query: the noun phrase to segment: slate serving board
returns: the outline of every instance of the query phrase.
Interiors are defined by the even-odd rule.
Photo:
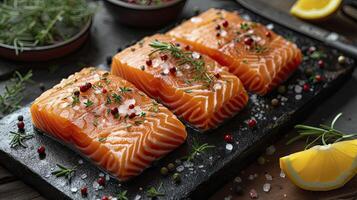
[[[273,30],[297,43],[305,53],[308,47],[315,46],[327,54],[325,61],[326,65],[324,69],[319,69],[316,60],[305,60],[298,70],[285,84],[289,90],[284,96],[284,105],[275,108],[270,105],[271,99],[279,96],[275,91],[264,97],[260,97],[250,94],[250,101],[248,106],[237,116],[228,121],[218,129],[213,130],[206,134],[202,134],[188,128],[189,136],[188,141],[179,148],[164,158],[156,162],[141,175],[129,182],[120,183],[113,179],[108,182],[104,189],[96,191],[92,186],[101,171],[68,148],[36,131],[31,125],[28,105],[20,110],[3,118],[0,122],[0,158],[1,164],[28,183],[33,186],[44,196],[50,199],[81,199],[79,191],[73,193],[71,189],[79,189],[85,185],[89,190],[89,199],[100,198],[104,195],[113,196],[120,191],[128,189],[128,196],[131,200],[135,198],[147,199],[145,192],[149,187],[153,186],[157,188],[161,185],[160,191],[166,194],[159,199],[182,199],[186,198],[201,199],[207,197],[225,182],[235,176],[243,166],[247,164],[271,142],[276,138],[283,134],[285,130],[305,116],[325,98],[336,90],[351,75],[355,62],[347,58],[347,64],[342,66],[337,63],[339,52],[327,48],[315,41],[276,25]],[[133,39],[139,39],[143,36],[157,31],[151,30],[142,31],[117,25],[106,12],[105,8],[101,6],[94,22],[93,36],[86,46],[74,55],[49,63],[30,64],[30,66],[45,66],[53,63],[60,67],[52,74],[46,69],[40,69],[34,71],[36,81],[44,82],[49,87],[75,71],[79,70],[82,66],[70,68],[60,68],[70,64],[82,62],[107,68],[103,61],[105,56],[114,53],[117,48],[124,45]],[[181,184],[174,184],[170,176],[165,177],[160,175],[160,168],[188,154],[191,150],[193,140],[202,143],[207,143],[216,146],[195,159],[193,163],[177,164],[179,168],[185,167],[181,174],[182,180]],[[253,20],[266,24],[271,23],[240,8],[236,3],[228,1],[190,1],[183,16],[191,16],[193,6],[199,6],[202,11],[210,7],[218,7],[233,10],[237,10],[246,17],[250,16]],[[15,149],[10,148],[9,144],[10,140],[9,131],[16,131],[16,119],[19,114],[24,115],[27,133],[34,134],[34,138],[26,142],[29,147],[25,149],[21,148]],[[317,84],[312,84],[312,91],[300,93],[298,85],[309,80],[304,72],[306,68],[311,68],[316,73],[323,75],[324,81]],[[55,168],[57,163],[68,167],[79,166],[71,183],[62,178],[56,178],[50,174]],[[227,151],[223,136],[227,133],[233,134],[235,140],[232,151]],[[39,90],[34,87],[26,91],[26,101],[29,102],[39,95]],[[247,128],[245,121],[254,116],[258,122],[256,129]],[[42,161],[35,150],[42,145],[46,147],[47,156]],[[7,61],[0,61],[0,64],[16,65],[14,63]],[[116,34],[122,34],[119,38],[115,37]]]

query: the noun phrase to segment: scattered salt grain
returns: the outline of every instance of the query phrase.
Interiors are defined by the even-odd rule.
[[[176,167],[176,171],[178,172],[182,172],[184,170],[184,166],[182,165],[180,165]]]
[[[195,52],[192,53],[192,58],[197,59],[199,59],[201,56],[199,53]]]
[[[71,190],[72,193],[76,193],[78,190],[78,188],[74,187],[72,187]]]
[[[239,183],[243,182],[242,181],[241,177],[237,176],[236,178],[235,176],[234,182]]]
[[[189,168],[189,167],[193,167],[194,164],[192,162],[188,161],[184,161],[183,163],[184,167]]]
[[[220,34],[222,37],[226,37],[227,36],[227,32],[224,30],[223,29],[220,33]]]
[[[191,22],[195,23],[199,23],[202,22],[202,18],[198,17],[192,17],[191,20]]]
[[[78,159],[78,164],[81,164],[79,165],[83,164],[83,160],[81,158],[79,161]]]
[[[134,198],[134,200],[140,200],[141,198],[141,196],[140,195],[136,195]]]
[[[99,177],[104,177],[106,175],[103,173],[99,173]]]
[[[280,177],[283,178],[287,177],[286,176],[284,172],[282,170],[280,173]]]
[[[248,21],[251,21],[251,17],[247,14],[243,14],[242,17],[244,19]]]
[[[271,188],[271,184],[269,183],[265,183],[263,186],[263,191],[265,192],[269,192]]]
[[[83,180],[87,178],[87,174],[82,174],[81,176],[81,180],[82,178]]]
[[[198,168],[203,168],[205,166],[203,165],[199,165]]]
[[[270,174],[266,173],[268,174],[265,174],[265,177],[267,181],[272,181],[273,179],[273,178]]]
[[[273,30],[274,28],[274,24],[270,24],[272,23],[266,25],[266,26],[269,30]]]
[[[232,195],[231,195],[224,197],[224,200],[231,200],[232,199]]]
[[[233,145],[229,143],[227,143],[226,146],[226,150],[231,151],[233,150]]]
[[[258,174],[256,172],[254,175],[254,178],[257,178],[258,176]]]
[[[106,181],[109,181],[110,180],[110,176],[108,174],[106,175],[105,176]]]
[[[248,177],[249,180],[254,180],[254,175],[252,174],[251,173]]]
[[[251,189],[249,192],[250,198],[253,199],[257,199],[258,198],[258,194],[256,190],[255,189]]]
[[[301,93],[303,89],[300,85],[296,85],[294,88],[295,93],[300,94]]]
[[[213,88],[214,90],[218,90],[222,89],[222,84],[221,83],[218,83],[214,84]]]
[[[295,96],[296,101],[297,100],[301,100],[302,99],[302,95],[300,94],[299,94]]]

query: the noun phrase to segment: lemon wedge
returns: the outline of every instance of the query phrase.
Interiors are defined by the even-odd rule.
[[[299,152],[280,158],[280,167],[286,175],[294,184],[303,189],[314,191],[327,191],[341,187],[357,174],[357,139],[354,140],[346,141],[320,146],[321,145],[315,146],[307,150]]]
[[[342,0],[298,0],[293,6],[290,11],[291,14],[297,17],[308,20],[319,20],[324,19],[333,14],[338,10],[342,2]]]

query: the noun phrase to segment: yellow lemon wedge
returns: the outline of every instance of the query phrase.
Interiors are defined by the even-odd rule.
[[[324,19],[333,14],[338,10],[342,2],[342,0],[298,0],[293,6],[290,11],[291,14],[297,17],[308,20],[319,20]]]
[[[315,146],[307,150],[299,152],[280,158],[280,167],[286,175],[294,184],[303,189],[313,191],[326,191],[336,189],[341,187],[357,174],[357,139],[320,146],[321,145]]]

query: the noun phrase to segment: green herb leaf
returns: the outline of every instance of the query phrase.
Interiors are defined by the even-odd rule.
[[[87,102],[84,102],[85,106],[88,107],[92,106],[94,103],[95,102],[93,102],[88,99]]]
[[[12,138],[10,142],[10,146],[11,148],[15,148],[19,146],[25,148],[27,148],[27,145],[24,143],[25,141],[30,139],[33,138],[33,135],[26,134],[25,132],[12,132],[11,130],[10,134],[12,134]]]
[[[65,177],[70,182],[74,175],[77,167],[76,166],[72,168],[67,168],[59,164],[57,164],[57,166],[59,169],[53,172],[52,171],[52,175],[55,175],[57,177]]]
[[[158,191],[161,189],[162,185],[162,183],[161,183],[158,189],[154,188],[155,187],[150,187],[147,191],[147,197],[151,198],[155,198],[161,196],[165,196],[165,194],[161,192]]]
[[[249,24],[247,23],[241,23],[240,25],[240,29],[245,30],[243,31],[247,31],[251,28]]]
[[[127,190],[125,190],[120,192],[119,192],[117,196],[117,200],[128,200],[127,194]]]
[[[74,106],[80,103],[80,101],[79,96],[73,95],[72,97],[73,101],[72,102],[72,106]]]
[[[114,100],[115,103],[121,103],[122,99],[122,97],[118,94],[113,93],[112,96]]]
[[[207,143],[202,144],[200,145],[195,139],[193,142],[191,153],[185,158],[187,161],[191,161],[195,159],[197,157],[195,156],[201,155],[207,150],[211,148],[213,148],[216,146],[210,145]]]
[[[120,91],[123,93],[130,92],[132,91],[132,89],[127,87],[120,87]]]

